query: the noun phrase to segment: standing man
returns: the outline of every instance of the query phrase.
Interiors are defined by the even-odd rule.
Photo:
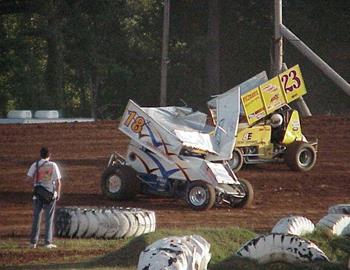
[[[56,203],[56,201],[60,199],[61,185],[61,175],[58,167],[55,162],[50,161],[50,153],[48,147],[42,147],[40,151],[40,159],[32,164],[27,174],[26,181],[32,181],[34,186],[33,205],[33,220],[30,241],[30,247],[36,248],[40,233],[40,224],[42,211],[44,208],[45,216],[45,247],[50,249],[52,248],[56,248],[57,246],[53,244],[53,221]]]

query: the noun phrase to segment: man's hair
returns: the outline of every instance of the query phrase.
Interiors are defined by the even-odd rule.
[[[48,158],[50,154],[49,149],[46,147],[42,147],[40,150],[40,157],[44,159]]]

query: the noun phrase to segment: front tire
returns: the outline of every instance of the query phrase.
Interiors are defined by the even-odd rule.
[[[241,183],[240,188],[242,189],[245,194],[245,196],[241,199],[239,201],[235,201],[231,203],[231,206],[235,208],[246,208],[250,207],[253,201],[254,197],[254,191],[252,186],[248,180],[242,178],[237,180]]]
[[[113,166],[107,167],[103,174],[101,178],[101,186],[102,194],[109,198],[113,200],[122,200],[131,199],[136,196],[140,189],[140,182],[136,175],[135,170],[129,166],[124,166],[121,165],[117,166]]]
[[[208,210],[208,209],[212,208],[215,203],[216,194],[215,191],[214,187],[203,181],[198,180],[190,183],[189,183],[186,194],[186,200],[190,207],[195,210],[200,211]]]
[[[232,153],[232,159],[228,161],[228,163],[232,171],[236,173],[237,172],[242,168],[244,162],[243,155],[242,151],[238,148],[235,148]]]
[[[316,162],[316,156],[317,156],[315,148],[310,144],[305,142],[300,141],[296,141],[289,146],[288,147],[285,154],[285,161],[288,166],[293,170],[296,171],[307,171],[311,170],[314,166]]]

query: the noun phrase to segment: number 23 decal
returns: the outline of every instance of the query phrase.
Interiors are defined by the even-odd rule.
[[[131,130],[136,133],[140,133],[142,131],[143,127],[145,124],[145,120],[142,116],[138,116],[138,114],[134,111],[129,111],[129,115],[127,119],[125,120],[124,125],[128,127],[130,126]]]
[[[301,85],[301,81],[297,74],[298,73],[294,70],[292,70],[287,74],[283,75],[281,78],[282,84],[283,82],[283,87],[286,93],[292,92],[295,89],[299,88]],[[289,81],[290,80],[293,82],[289,83]],[[289,85],[290,84],[292,85]]]

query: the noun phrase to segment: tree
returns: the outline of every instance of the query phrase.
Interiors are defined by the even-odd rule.
[[[207,79],[208,83],[207,90],[209,94],[216,94],[220,92],[220,31],[220,0],[208,0],[209,5],[208,6],[208,14],[209,12],[208,21],[207,46],[207,54],[206,65]]]

